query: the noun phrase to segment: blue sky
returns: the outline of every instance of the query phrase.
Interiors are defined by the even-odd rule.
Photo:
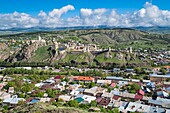
[[[81,8],[87,8],[94,9],[99,8],[116,9],[120,12],[124,12],[137,10],[143,7],[143,6],[147,1],[151,1],[149,0],[10,0],[10,3],[9,0],[0,0],[0,13],[12,13],[15,11],[19,12],[23,12],[34,15],[38,14],[40,10],[42,10],[46,12],[48,12],[54,9],[55,8],[60,8],[69,4],[74,6],[75,7],[75,11],[71,12],[73,14],[78,13]],[[158,6],[161,10],[162,9],[170,10],[170,0],[153,0],[153,4]]]
[[[170,26],[170,0],[152,0],[152,4],[148,2],[151,0],[0,0],[0,29],[10,28],[15,27],[34,27],[38,26],[45,27],[58,27],[67,26],[94,25],[100,25],[121,26],[129,27],[136,26]]]

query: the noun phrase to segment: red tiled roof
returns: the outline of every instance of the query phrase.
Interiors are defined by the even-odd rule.
[[[138,90],[138,92],[136,92],[140,95],[143,95],[144,97],[144,91],[142,90]]]
[[[170,66],[163,66],[163,68],[165,68],[170,69]]]
[[[97,98],[96,101],[98,103],[102,100],[101,96],[100,98]]]
[[[113,83],[109,86],[112,87],[114,88],[116,85],[117,84]]]
[[[118,100],[120,97],[115,95],[113,97],[114,100]]]
[[[61,76],[56,76],[55,79],[60,79],[64,77]]]
[[[141,95],[137,95],[139,94],[135,95],[135,97],[133,98],[141,100],[143,99],[143,96]]]
[[[84,81],[93,81],[95,79],[92,77],[80,76],[76,78],[75,79],[75,80]]]
[[[99,104],[99,105],[103,106],[107,106],[109,104],[110,100],[111,99],[103,98],[102,99]]]

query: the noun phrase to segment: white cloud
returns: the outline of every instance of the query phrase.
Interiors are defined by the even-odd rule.
[[[0,14],[0,26],[3,30],[4,27],[4,29],[8,28],[17,27],[22,27],[27,28],[37,26],[39,24],[39,20],[36,18],[35,18],[28,14],[15,12],[11,14]]]
[[[91,16],[93,13],[92,9],[86,9],[82,8],[81,10],[80,8],[80,15],[82,18],[85,17]]]
[[[49,16],[52,17],[56,17],[60,18],[62,15],[66,13],[70,10],[74,10],[75,9],[74,6],[70,5],[66,5],[68,6],[65,6],[60,9],[53,9],[53,11],[49,12]]]
[[[107,9],[103,8],[95,9],[94,10],[90,9],[86,9],[82,8],[81,10],[80,8],[80,16],[82,20],[82,25],[93,26],[105,24],[106,21],[106,17],[105,12],[107,12]]]
[[[54,9],[47,14],[45,12],[41,11],[40,12],[38,15],[39,17],[40,22],[39,25],[41,27],[60,27],[64,26],[64,21],[61,17],[61,16],[69,11],[76,9],[73,7],[75,6],[70,5],[66,5],[68,6],[65,6],[59,9]]]
[[[54,9],[51,11],[47,13],[43,11],[39,11],[41,12],[35,17],[25,13],[20,13],[16,12],[9,14],[0,14],[0,29],[4,28],[23,27],[37,27],[35,26],[44,27],[56,27],[77,26],[83,26],[81,25],[90,26],[98,25],[119,26],[125,27],[144,26],[170,26],[170,11],[166,10],[162,10],[158,7],[147,2],[146,3],[143,8],[139,10],[132,13],[128,13],[122,14],[118,13],[115,9],[107,9],[103,8],[95,9],[88,9],[84,8],[80,9],[80,13],[79,16],[76,15],[72,17],[64,18],[62,16],[70,11],[75,10],[74,6],[70,5],[65,6],[59,9]]]

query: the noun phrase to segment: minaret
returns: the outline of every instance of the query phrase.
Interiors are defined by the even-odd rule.
[[[40,41],[42,40],[42,39],[40,35],[38,37],[39,42]]]

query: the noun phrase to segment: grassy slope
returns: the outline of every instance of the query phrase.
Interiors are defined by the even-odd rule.
[[[49,47],[50,46],[44,46],[39,48],[35,51],[35,55],[33,55],[31,59],[28,60],[30,61],[42,61],[46,59],[50,58],[50,56],[47,50]]]
[[[112,58],[106,58],[105,59],[104,54],[102,54],[98,55],[95,59],[99,61],[100,62],[109,62],[120,63],[124,63],[124,61],[116,59],[114,56],[115,56],[115,53],[112,53]]]
[[[71,62],[69,61],[74,60],[78,62],[82,62],[87,61],[88,57],[88,53],[74,54],[72,54],[68,53],[64,59],[60,60],[60,62]]]
[[[170,38],[170,34],[150,34],[148,33],[135,30],[123,29],[115,29],[111,30],[107,29],[105,30],[99,29],[101,30],[77,30],[67,31],[67,30],[51,32],[41,32],[27,33],[23,33],[19,34],[11,35],[0,36],[0,38],[9,39],[17,39],[21,40],[30,39],[37,39],[39,34],[40,35],[45,39],[48,40],[52,38],[53,37],[57,37],[55,36],[60,35],[64,37],[63,41],[71,39],[74,40],[82,42],[94,43],[105,46],[109,45],[110,46],[115,47],[115,45],[122,48],[124,47],[128,47],[129,43],[130,43],[133,41],[137,41],[140,43],[137,45],[131,45],[135,48],[139,47],[143,48],[148,48],[152,47],[159,48],[163,47],[164,48],[169,46],[170,47]],[[151,42],[154,44],[152,45],[146,44],[146,42]],[[56,38],[57,40],[59,39],[57,38]]]
[[[126,61],[120,60],[115,58],[115,53],[112,53],[112,58],[106,58],[104,57],[104,53],[103,53],[99,55],[94,58],[100,62],[100,63],[105,62],[110,62],[114,63],[123,64],[128,62],[129,63],[141,63],[141,60],[137,59],[136,60]],[[67,54],[65,58],[61,60],[58,61],[61,62],[71,62],[69,61],[73,60],[77,62],[90,62],[88,60],[89,54],[87,53],[83,53],[79,54]],[[124,56],[125,58],[125,55]]]
[[[12,113],[88,113],[88,111],[82,110],[77,108],[65,107],[56,107],[47,103],[35,103],[37,104],[29,105],[20,106],[10,111]]]
[[[145,48],[143,49],[150,48],[168,48],[169,45],[170,47],[170,44],[165,44],[161,42],[158,40],[153,41],[151,40],[146,41],[142,40],[137,40],[139,41],[134,41],[124,42],[120,43],[117,47],[120,48],[124,48],[131,47],[136,49],[141,48]]]

